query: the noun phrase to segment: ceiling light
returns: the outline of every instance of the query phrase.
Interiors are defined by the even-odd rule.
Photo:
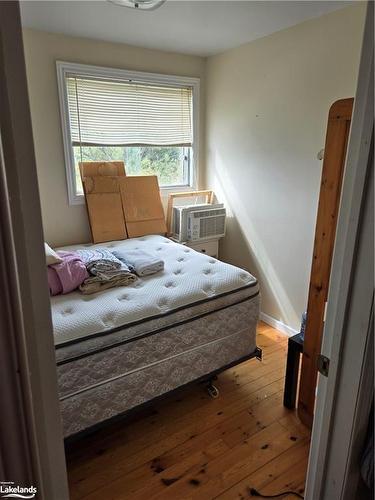
[[[110,2],[118,5],[127,7],[140,10],[154,10],[160,7],[166,0],[109,0]]]

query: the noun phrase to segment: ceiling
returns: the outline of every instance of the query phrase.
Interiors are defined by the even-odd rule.
[[[143,47],[203,56],[209,56],[254,40],[340,8],[350,5],[349,1],[279,1],[193,0],[189,1],[179,0],[169,0],[156,11],[138,11],[116,5],[104,0],[67,1],[51,0],[36,1],[28,0],[21,2],[22,22],[24,26],[40,30],[113,42],[118,42]]]

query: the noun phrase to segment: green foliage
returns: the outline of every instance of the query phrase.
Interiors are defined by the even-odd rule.
[[[128,147],[100,146],[84,147],[74,146],[74,152],[76,167],[76,174],[77,188],[78,192],[82,192],[82,187],[79,174],[78,162],[83,161],[124,161],[128,175],[158,175],[159,183],[160,186],[179,185],[185,184],[184,173],[184,156],[190,154],[189,148],[175,147]]]

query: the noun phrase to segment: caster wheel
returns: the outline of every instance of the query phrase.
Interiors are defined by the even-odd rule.
[[[211,384],[207,386],[207,391],[209,395],[212,399],[215,399],[219,397],[219,390],[217,387],[212,384]]]

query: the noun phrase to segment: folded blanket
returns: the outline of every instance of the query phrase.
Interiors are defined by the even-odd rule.
[[[87,278],[79,287],[80,291],[84,294],[90,294],[105,290],[110,288],[129,285],[134,282],[137,278],[134,274],[130,273],[127,267],[122,268],[124,269],[119,269],[118,274],[113,276],[109,278],[101,274]]]
[[[119,249],[112,252],[118,259],[124,263],[139,276],[144,276],[153,274],[162,271],[164,268],[164,261],[160,259],[155,255],[146,251],[140,250],[135,250]]]
[[[61,261],[55,264],[49,265],[47,268],[49,286],[51,295],[65,294],[74,290],[80,286],[89,275],[85,265],[77,252],[58,251],[57,254]]]
[[[96,248],[78,249],[77,252],[89,271],[93,274],[96,274],[97,271],[104,271],[102,272],[112,271],[120,268],[122,264],[110,251],[104,248]]]
[[[127,266],[118,259],[108,250],[104,248],[96,248],[94,249],[80,249],[76,251],[80,256],[85,264],[87,269],[91,275],[79,287],[83,294],[90,294],[113,287],[126,286],[137,280],[137,278],[130,270]]]

